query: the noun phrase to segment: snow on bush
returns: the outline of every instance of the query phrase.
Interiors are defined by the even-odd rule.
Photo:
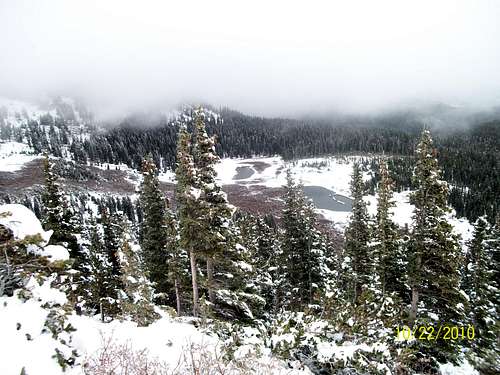
[[[69,260],[69,254],[68,250],[64,247],[60,245],[49,245],[42,248],[34,249],[33,252],[37,255],[44,256],[48,257],[51,261],[62,260]]]
[[[46,245],[50,239],[53,231],[44,231],[40,222],[34,213],[25,206],[18,204],[5,204],[0,206],[0,225],[2,225],[13,233],[15,239],[22,240],[29,236],[41,235],[42,240],[37,246],[33,245],[28,245],[28,252],[41,256],[46,256],[52,261],[65,260],[69,260],[69,252],[65,247],[58,245]]]
[[[11,230],[16,239],[23,239],[27,236],[32,236],[40,234],[44,242],[47,243],[52,235],[52,231],[44,231],[40,222],[34,213],[25,206],[18,204],[5,204],[0,206],[0,224]]]

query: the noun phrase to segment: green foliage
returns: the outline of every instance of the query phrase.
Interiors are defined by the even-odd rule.
[[[113,274],[113,267],[110,261],[109,253],[103,241],[103,236],[97,223],[92,220],[86,234],[87,240],[86,244],[88,256],[88,268],[85,273],[85,277],[80,278],[78,291],[82,299],[81,303],[93,313],[99,312],[105,317],[109,317],[113,318],[118,316],[120,312],[120,308],[118,299],[119,291],[118,287],[120,281],[118,277]]]
[[[119,258],[121,274],[121,281],[123,285],[123,290],[119,295],[121,311],[122,317],[131,319],[140,326],[146,326],[160,317],[155,311],[153,301],[153,297],[154,291],[141,267],[138,253],[133,248],[126,224],[121,241],[121,245],[119,251]]]
[[[284,197],[285,206],[282,214],[283,226],[283,232],[281,238],[280,268],[279,272],[283,280],[280,286],[283,296],[282,306],[286,306],[292,309],[303,309],[309,305],[317,303],[322,290],[328,282],[331,275],[327,257],[326,239],[317,228],[316,215],[312,203],[306,199],[302,189],[302,185],[297,185],[293,179],[290,171],[288,169]]]
[[[44,242],[40,234],[26,236],[22,240],[11,238],[10,240],[0,243],[0,295],[13,295],[14,291],[23,286],[23,282],[31,275],[35,275],[39,277],[48,276],[55,272],[62,274],[66,274],[71,265],[72,261],[60,261],[52,262],[49,258],[37,255],[32,252],[28,252],[28,248],[38,248]]]
[[[42,197],[43,209],[43,224],[45,230],[54,230],[50,240],[50,244],[60,244],[64,245],[68,248],[70,255],[74,262],[73,266],[77,271],[81,271],[84,266],[85,261],[84,256],[77,241],[77,235],[80,231],[80,229],[73,211],[69,206],[68,203],[57,182],[58,178],[53,169],[53,165],[46,153],[44,161],[44,171],[45,185]]]
[[[179,225],[179,239],[178,244],[185,252],[189,254],[190,260],[192,284],[193,310],[193,315],[197,316],[198,312],[198,286],[197,279],[198,271],[196,261],[196,257],[199,251],[198,248],[203,246],[203,232],[206,208],[202,206],[198,198],[200,193],[197,187],[197,179],[191,147],[191,136],[185,125],[180,127],[178,136],[177,153],[177,166],[175,171],[177,183],[175,193],[177,208],[177,214]]]
[[[469,241],[463,280],[463,288],[469,297],[468,321],[474,328],[476,338],[470,344],[473,354],[470,358],[483,373],[494,373],[500,371],[497,359],[500,355],[500,349],[497,340],[498,329],[500,328],[498,300],[498,279],[495,278],[495,273],[499,270],[494,258],[496,250],[498,256],[498,245],[499,241],[494,227],[489,225],[488,221],[484,218],[480,218],[475,222],[474,237]]]
[[[238,226],[243,247],[246,249],[246,255],[247,261],[252,267],[252,271],[248,278],[252,281],[252,285],[265,302],[265,312],[270,313],[274,312],[282,306],[277,301],[281,298],[279,294],[285,292],[278,287],[282,281],[282,276],[279,272],[279,259],[281,259],[280,244],[276,228],[272,228],[263,217],[256,217],[249,214],[238,212],[236,222]]]
[[[453,232],[452,227],[446,216],[450,210],[447,204],[447,198],[448,190],[446,182],[440,180],[440,173],[431,137],[429,131],[424,130],[416,150],[416,167],[414,173],[414,177],[417,190],[411,195],[411,202],[415,205],[414,226],[410,241],[410,261],[409,276],[413,298],[413,306],[412,313],[416,324],[433,321],[428,314],[433,313],[441,323],[453,325],[462,325],[465,321],[465,299],[460,291],[460,268],[463,263],[457,236]],[[423,355],[441,362],[450,361],[456,364],[458,357],[458,341],[438,339],[437,343],[424,341],[419,341]]]
[[[349,224],[345,232],[345,256],[343,266],[346,279],[347,293],[347,298],[356,303],[363,292],[363,288],[370,284],[374,270],[372,251],[369,245],[370,239],[370,233],[369,222],[366,204],[363,200],[364,190],[364,186],[362,174],[359,164],[354,165],[351,183],[351,194],[353,199],[352,214]]]
[[[143,219],[141,225],[141,245],[144,261],[148,275],[154,286],[156,294],[156,301],[164,304],[169,301],[169,295],[172,291],[172,286],[169,282],[168,277],[168,258],[169,256],[167,247],[169,239],[167,235],[166,224],[166,217],[167,211],[166,202],[163,194],[160,189],[156,166],[150,155],[143,162],[142,169],[143,181],[141,185],[140,196],[140,202],[142,210]]]
[[[372,253],[375,261],[375,268],[380,280],[382,293],[396,293],[402,299],[407,297],[407,290],[405,286],[405,278],[406,260],[403,250],[403,246],[397,226],[392,219],[392,214],[391,210],[395,205],[393,198],[393,183],[389,175],[388,169],[385,160],[381,160],[379,168],[379,172],[381,177],[377,190],[377,211],[373,231]]]

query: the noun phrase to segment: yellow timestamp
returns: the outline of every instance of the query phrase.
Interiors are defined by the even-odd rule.
[[[473,325],[462,326],[452,325],[445,325],[447,324],[435,326],[431,325],[417,325],[412,328],[405,326],[397,326],[395,331],[397,340],[402,341],[418,340],[437,341],[438,339],[445,340],[468,340],[470,341],[475,339],[475,330]]]

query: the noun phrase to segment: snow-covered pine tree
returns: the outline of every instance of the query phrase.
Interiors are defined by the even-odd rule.
[[[192,292],[193,303],[192,306],[194,316],[197,317],[199,313],[199,296],[198,279],[197,256],[198,248],[203,245],[203,240],[202,235],[204,226],[205,214],[205,210],[201,205],[199,198],[201,193],[197,186],[197,178],[191,148],[191,134],[188,132],[185,124],[181,124],[178,135],[177,152],[176,179],[177,183],[175,193],[179,223],[179,242],[181,249],[183,249],[189,254],[191,274]]]
[[[216,175],[215,166],[220,160],[215,151],[215,141],[214,137],[209,137],[206,131],[203,110],[200,108],[194,112],[195,120],[195,141],[193,153],[197,178],[197,183],[201,193],[200,199],[203,201],[206,212],[207,219],[204,223],[204,235],[205,239],[203,248],[199,248],[203,256],[206,260],[206,265],[207,287],[209,300],[213,305],[215,302],[214,267],[214,259],[220,256],[229,245],[230,227],[231,218],[233,210],[227,201],[226,195],[215,180]]]
[[[351,186],[351,193],[354,198],[352,218],[346,231],[345,253],[346,257],[342,265],[344,277],[347,283],[348,289],[346,293],[333,289],[332,294],[337,296],[338,301],[332,301],[333,306],[337,308],[337,314],[333,316],[333,320],[346,334],[351,340],[369,345],[391,345],[393,338],[393,330],[395,325],[400,323],[401,316],[400,303],[400,298],[396,290],[403,289],[404,284],[402,280],[404,266],[401,262],[402,258],[402,251],[396,224],[392,221],[390,209],[395,205],[392,199],[392,188],[385,160],[380,163],[381,180],[377,189],[377,213],[374,219],[374,223],[370,225],[366,207],[363,199],[364,185],[359,164],[354,164]]]
[[[155,311],[153,302],[154,290],[141,265],[139,254],[140,248],[131,237],[129,228],[129,224],[124,221],[120,248],[119,249],[119,262],[121,278],[123,289],[119,294],[121,313],[122,317],[126,318],[130,318],[140,326],[146,326],[155,320],[160,317]]]
[[[353,169],[351,184],[351,193],[353,201],[351,218],[348,226],[345,232],[345,256],[343,264],[343,271],[346,279],[347,293],[348,300],[357,303],[362,293],[371,283],[374,270],[373,265],[374,259],[370,245],[370,235],[369,220],[366,205],[363,199],[364,191],[364,184],[359,164],[355,163]]]
[[[103,207],[101,211],[101,223],[103,230],[103,242],[107,255],[108,261],[111,266],[110,273],[111,271],[110,280],[113,288],[117,290],[123,289],[123,285],[121,279],[121,272],[119,256],[120,244],[120,240],[123,231],[122,226],[123,219],[116,214],[110,215],[109,211],[107,207]]]
[[[199,235],[201,240],[197,248],[198,252],[206,261],[206,286],[210,310],[217,315],[227,319],[250,320],[254,318],[253,311],[264,305],[264,301],[258,294],[257,287],[253,280],[254,269],[251,263],[250,252],[242,244],[241,236],[232,218],[234,207],[229,204],[226,195],[216,181],[215,165],[220,161],[215,151],[215,138],[208,136],[205,126],[205,112],[200,108],[194,112],[195,128],[195,143],[193,149],[194,164],[197,178],[196,187],[200,192],[198,202],[201,227]]]
[[[491,303],[494,308],[490,313],[491,320],[489,322],[493,327],[492,331],[497,333],[497,336],[496,343],[492,343],[492,350],[485,355],[491,373],[500,373],[500,364],[498,360],[500,356],[500,340],[498,336],[498,332],[500,332],[500,215],[498,215],[488,234],[485,249],[489,260],[488,273],[489,278],[488,282],[490,286],[489,290],[491,298]]]
[[[250,214],[239,213],[237,221],[243,245],[249,254],[249,258],[254,269],[254,280],[260,296],[265,299],[266,312],[276,311],[278,307],[277,300],[277,291],[279,284],[278,266],[280,254],[279,253],[279,243],[277,233],[275,228],[270,227],[264,218],[259,216],[254,216]]]
[[[88,309],[93,313],[99,312],[104,320],[107,317],[116,317],[120,312],[119,300],[118,299],[119,291],[116,287],[116,279],[113,275],[112,270],[112,265],[110,261],[108,252],[103,242],[101,229],[94,219],[92,218],[88,227],[86,235],[87,239],[86,245],[88,254],[89,276],[84,280],[85,284],[79,289],[85,291],[84,301],[85,303],[84,307]]]
[[[447,204],[448,188],[446,181],[440,180],[440,172],[432,139],[429,131],[424,129],[416,150],[416,166],[414,172],[414,181],[417,188],[411,197],[411,201],[415,206],[415,212],[413,218],[413,229],[410,240],[409,281],[412,292],[411,306],[409,319],[410,325],[417,324],[433,325],[443,324],[461,326],[465,321],[465,306],[466,301],[460,290],[460,268],[463,264],[460,246],[446,215],[450,210]],[[418,341],[420,355],[427,356],[429,360],[457,362],[459,352],[458,348],[459,342],[454,340],[444,340],[440,338],[435,341]]]
[[[391,220],[390,209],[393,204],[389,177],[384,164],[381,168],[382,180],[378,187],[378,208],[373,228],[369,222],[369,218],[363,197],[365,188],[359,163],[354,163],[351,184],[351,192],[353,199],[353,212],[345,234],[344,257],[340,270],[345,290],[340,287],[332,290],[332,295],[336,296],[337,300],[331,301],[332,307],[337,310],[332,315],[332,320],[338,328],[344,331],[349,340],[369,345],[389,345],[393,339],[393,327],[399,323],[400,313],[398,306],[399,299],[396,294],[388,288],[384,289],[384,280],[387,284],[388,265],[392,262],[397,263],[397,259],[388,259],[400,255],[393,246],[399,246],[397,236],[397,227]],[[367,355],[366,361],[371,361],[370,355]]]
[[[49,158],[48,154],[45,154],[43,165],[44,169],[45,187],[42,197],[42,201],[44,206],[44,225],[46,230],[53,230],[54,232],[51,238],[55,241],[59,239],[59,237],[64,237],[65,233],[64,228],[64,211],[66,207],[66,202],[62,192],[57,181],[58,178],[53,169],[53,164]]]
[[[475,339],[470,342],[474,354],[471,359],[480,370],[485,373],[500,373],[500,366],[498,362],[500,351],[497,341],[498,328],[500,328],[498,311],[497,298],[499,291],[496,284],[498,280],[494,278],[494,268],[490,267],[494,263],[491,250],[496,241],[498,246],[498,238],[493,237],[492,229],[485,218],[479,217],[474,226],[474,236],[468,243],[468,247],[466,259],[466,266],[463,279],[463,288],[469,297],[468,321],[475,328]]]
[[[393,184],[388,171],[386,160],[381,160],[379,166],[380,180],[377,190],[377,210],[373,232],[373,254],[377,260],[376,269],[379,276],[383,294],[395,292],[401,299],[406,298],[407,291],[405,285],[405,274],[406,264],[401,240],[398,232],[398,228],[392,219],[392,214],[391,210],[395,205],[393,198]]]
[[[276,294],[279,276],[278,273],[278,262],[281,255],[281,251],[279,239],[278,228],[272,215],[267,215],[263,217],[259,216],[256,221],[257,245],[256,267],[259,273],[260,283],[260,294],[266,301],[266,311],[274,311],[278,308],[277,303],[278,298]]]
[[[215,290],[215,303],[209,305],[212,313],[217,317],[232,321],[240,321],[252,324],[256,316],[260,315],[265,304],[265,300],[259,295],[260,291],[258,287],[255,267],[253,264],[252,254],[242,244],[242,239],[240,234],[238,228],[232,225],[226,248],[215,260],[214,280]]]
[[[164,197],[161,191],[157,173],[157,167],[150,155],[143,160],[142,167],[142,171],[143,179],[140,190],[140,201],[143,217],[140,228],[141,232],[141,246],[143,254],[143,258],[149,278],[153,283],[155,290],[155,301],[162,304],[167,304],[172,289],[168,279],[168,254],[167,250],[168,239],[165,225],[166,213],[166,205]]]
[[[486,251],[491,261],[489,268],[491,270],[492,286],[498,291],[500,291],[500,215],[498,215],[494,223],[491,228],[490,234],[486,245]],[[497,320],[500,316],[500,293],[497,292],[495,295],[495,300],[496,312]]]
[[[325,238],[316,227],[316,217],[312,203],[305,196],[301,184],[296,184],[290,171],[287,169],[287,184],[284,188],[285,192],[284,197],[285,205],[282,216],[283,221],[282,250],[281,272],[285,276],[282,288],[287,291],[284,303],[291,309],[300,310],[307,306],[318,302],[319,295],[331,275],[325,257],[327,251]]]
[[[53,168],[53,164],[46,153],[45,156],[43,166],[45,182],[44,191],[42,196],[43,210],[43,224],[45,230],[54,230],[50,240],[51,244],[66,243],[70,251],[70,255],[75,261],[75,266],[77,269],[82,259],[80,251],[75,235],[79,231],[73,218],[74,214],[69,207],[65,197],[57,181],[58,177]]]
[[[166,218],[165,224],[168,241],[167,247],[169,270],[168,276],[170,283],[174,286],[176,303],[176,309],[178,316],[182,316],[182,307],[185,303],[185,291],[189,289],[189,257],[186,251],[180,246],[179,227],[179,223],[175,214],[167,203]]]

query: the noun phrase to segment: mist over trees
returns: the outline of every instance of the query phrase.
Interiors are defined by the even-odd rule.
[[[420,131],[425,124],[415,120],[398,123],[393,117],[385,117],[367,124],[332,124],[323,120],[305,120],[271,119],[247,116],[233,111],[223,110],[220,115],[208,116],[206,126],[209,134],[215,134],[217,138],[216,150],[219,157],[251,157],[257,155],[280,155],[288,161],[295,158],[356,153],[385,154],[393,157],[387,163],[397,191],[413,187],[411,176],[413,160],[411,150],[415,147]],[[500,154],[500,121],[489,121],[463,129],[436,131],[435,140],[444,179],[451,184],[449,201],[458,214],[473,220],[484,214],[494,217],[498,211],[497,193],[500,189],[498,158]],[[111,129],[103,135],[96,135],[83,142],[82,147],[85,159],[103,162],[117,163],[121,162],[138,169],[144,154],[150,154],[159,168],[173,168],[175,164],[176,133],[179,127],[174,123],[161,123],[154,127],[143,128],[126,121],[122,125]],[[192,121],[187,121],[187,127],[193,127]]]
[[[387,161],[390,175],[397,191],[413,188],[412,173],[414,160],[411,151],[415,146],[421,129],[426,126],[422,119],[408,113],[397,113],[367,118],[353,116],[334,119],[286,119],[249,116],[223,108],[220,112],[208,111],[206,121],[207,134],[217,137],[215,147],[218,157],[243,157],[279,155],[288,160],[305,157],[359,153],[368,154],[384,154],[392,157]],[[25,126],[14,127],[0,119],[0,140],[25,140],[38,152],[48,152],[56,156],[68,151],[77,163],[95,162],[124,163],[133,168],[140,169],[145,155],[149,155],[159,170],[174,169],[176,161],[176,144],[180,121],[167,121],[165,117],[155,116],[144,118],[140,116],[129,116],[119,123],[107,129],[97,129],[90,114],[84,111],[85,126],[75,126],[75,115],[70,106],[59,103],[58,116],[54,117],[48,114],[38,119],[30,119]],[[449,202],[459,215],[474,221],[481,216],[495,217],[499,207],[497,193],[500,189],[499,168],[498,163],[500,152],[500,121],[491,119],[494,114],[472,117],[470,126],[450,126],[433,129],[439,164],[445,180],[450,183]],[[61,161],[56,161],[56,168],[67,177],[92,178],[90,172],[77,165],[73,168],[60,168]],[[192,109],[187,108],[180,117],[190,132],[194,129]],[[378,180],[377,166],[373,165],[373,172]],[[375,179],[369,188],[374,193]]]

